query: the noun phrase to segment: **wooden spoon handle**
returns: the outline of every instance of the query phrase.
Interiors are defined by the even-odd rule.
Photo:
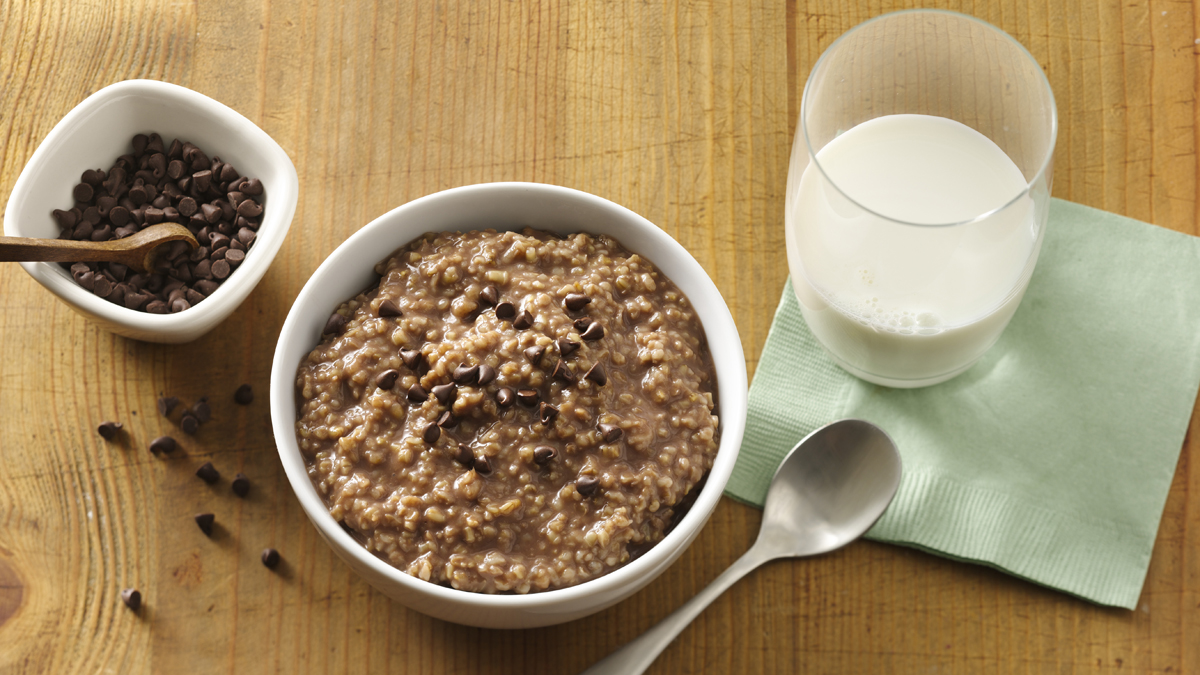
[[[0,237],[0,261],[59,262],[92,262],[121,261],[128,257],[131,248],[128,240],[115,240],[102,242],[12,237]]]

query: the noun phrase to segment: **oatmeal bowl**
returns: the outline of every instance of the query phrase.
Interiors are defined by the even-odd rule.
[[[311,277],[293,304],[279,338],[271,371],[271,415],[278,449],[290,484],[318,532],[347,564],[377,589],[417,611],[452,622],[491,628],[527,628],[569,621],[610,607],[645,586],[681,555],[709,518],[732,471],[746,420],[746,374],[740,340],[728,309],[706,273],[687,251],[651,222],[605,199],[566,188],[532,183],[493,183],[456,188],[417,199],[377,218],[338,247]]]

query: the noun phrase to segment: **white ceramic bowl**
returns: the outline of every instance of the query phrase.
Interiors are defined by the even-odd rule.
[[[280,457],[293,490],[316,529],[345,562],[378,590],[418,611],[447,621],[489,628],[530,628],[573,620],[609,607],[638,591],[674,562],[698,534],[717,504],[733,468],[742,438],[746,414],[747,382],[743,352],[736,327],[724,301],[706,273],[684,248],[644,217],[597,196],[557,186],[527,183],[492,183],[456,188],[414,200],[377,218],[338,247],[311,277],[293,304],[278,341],[272,367],[270,391],[272,422]],[[403,245],[427,231],[487,229],[520,229],[527,226],[564,234],[581,231],[609,234],[633,251],[649,259],[685,292],[703,323],[717,373],[721,441],[714,465],[696,502],[671,533],[641,557],[607,575],[573,587],[523,595],[489,595],[451,589],[416,579],[371,554],[335,522],[310,480],[295,437],[296,406],[294,384],[299,363],[319,341],[325,322],[339,304],[378,281],[372,267]]]
[[[206,153],[234,165],[242,175],[261,179],[265,192],[263,220],[253,247],[239,267],[208,299],[181,313],[158,315],[132,310],[95,296],[74,282],[67,270],[55,263],[21,263],[30,275],[76,311],[117,334],[144,341],[178,343],[194,340],[220,323],[234,311],[262,278],[283,242],[292,221],[298,198],[298,173],[285,152],[268,134],[231,108],[184,87],[158,81],[130,80],[104,87],[80,103],[59,122],[38,147],[17,180],[6,207],[3,232],[12,237],[56,238],[60,231],[50,212],[74,206],[72,191],[86,168],[108,170],[119,156],[130,152],[130,140],[135,134],[158,132],[168,145],[174,138],[193,142]]]

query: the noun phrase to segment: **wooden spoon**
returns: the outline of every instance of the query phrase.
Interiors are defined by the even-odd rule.
[[[91,262],[118,262],[141,272],[153,271],[162,246],[174,241],[186,241],[191,249],[197,248],[199,244],[188,228],[172,223],[164,223],[145,228],[129,237],[100,242],[34,238],[0,237],[0,261]]]

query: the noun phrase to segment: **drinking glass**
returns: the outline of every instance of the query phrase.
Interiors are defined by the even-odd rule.
[[[789,165],[785,217],[789,270],[802,312],[815,337],[841,367],[864,380],[892,387],[919,387],[943,382],[967,370],[995,343],[1020,303],[1038,257],[1047,219],[1057,119],[1053,94],[1041,67],[1019,43],[995,26],[962,14],[937,10],[910,10],[883,15],[857,26],[836,40],[820,57],[807,79]]]

